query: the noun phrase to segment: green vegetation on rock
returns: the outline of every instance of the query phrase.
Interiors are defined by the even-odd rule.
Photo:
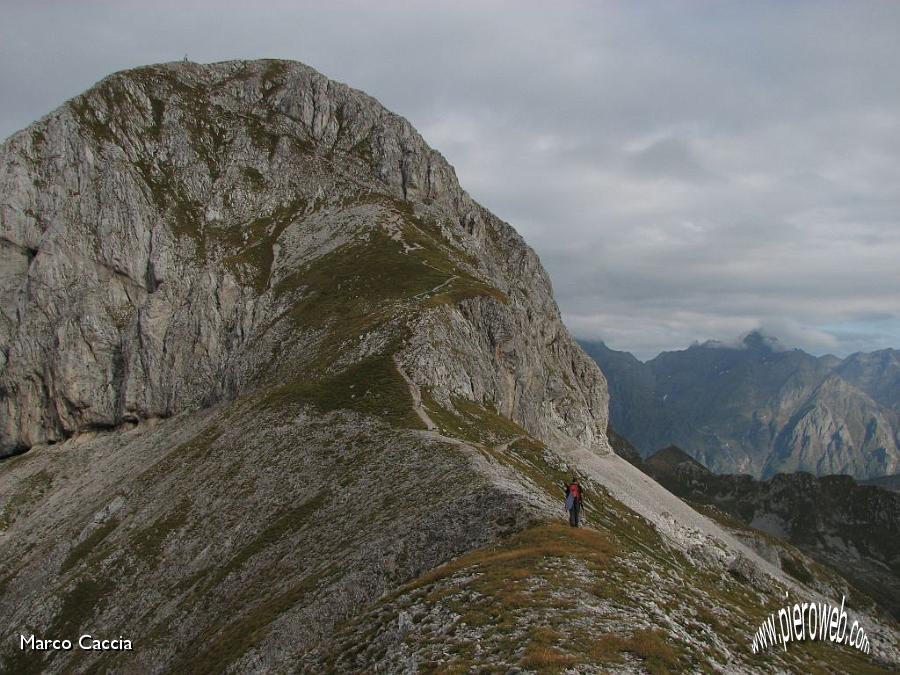
[[[412,401],[407,385],[398,372],[391,356],[377,356],[362,360],[337,375],[305,380],[295,380],[268,391],[261,403],[268,408],[293,403],[311,404],[324,411],[348,409],[377,416],[396,426],[411,428],[422,428],[422,423],[412,410]]]

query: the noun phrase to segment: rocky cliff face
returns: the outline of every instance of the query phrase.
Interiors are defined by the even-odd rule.
[[[774,444],[774,450],[763,471],[764,475],[802,470],[813,470],[815,474],[846,473],[860,477],[876,476],[895,472],[900,454],[896,435],[900,429],[900,419],[838,375],[830,374],[821,383],[781,430]]]
[[[806,471],[819,475],[846,473],[862,479],[896,472],[900,464],[900,419],[898,409],[896,354],[893,350],[853,355],[842,361],[833,357],[816,358],[799,350],[785,350],[761,335],[752,333],[737,347],[711,343],[663,354],[644,364],[629,354],[609,349],[601,343],[584,345],[610,379],[612,425],[636,444],[646,455],[674,442],[716,472],[770,476],[779,472]]]
[[[113,75],[1,145],[0,162],[0,457],[22,454],[0,465],[0,613],[22,631],[67,633],[85,629],[140,633],[144,649],[128,667],[149,671],[233,667],[265,670],[311,647],[335,621],[410,577],[532,522],[549,502],[531,482],[477,453],[482,443],[516,442],[606,452],[607,391],[602,375],[562,326],[547,276],[534,253],[509,226],[479,206],[460,188],[451,166],[406,122],[367,96],[294,62],[262,61],[152,66]],[[75,661],[15,654],[6,666],[19,671],[70,669]]]
[[[844,379],[864,391],[873,399],[882,405],[895,410],[900,410],[900,352],[894,349],[886,349],[868,353],[854,353],[836,365],[836,372]]]
[[[330,81],[301,64],[267,61],[155,66],[113,75],[4,144],[0,150],[0,291],[3,295],[0,328],[0,452],[8,454],[85,431],[161,417],[236,397],[273,378],[316,377],[339,370],[351,360],[406,349],[414,377],[446,406],[457,396],[495,407],[540,436],[604,448],[606,394],[603,378],[566,333],[551,295],[550,284],[535,255],[507,225],[478,206],[460,189],[452,168],[407,123],[364,94]],[[352,293],[350,313],[332,297]],[[372,273],[384,275],[380,288],[365,281]],[[429,335],[444,334],[439,350]],[[465,354],[444,350],[459,345]]]

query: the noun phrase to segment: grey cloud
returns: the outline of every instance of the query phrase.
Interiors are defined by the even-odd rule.
[[[714,179],[715,175],[705,168],[688,145],[681,138],[667,137],[662,139],[655,141],[648,146],[630,153],[627,159],[627,167],[632,169],[638,173],[653,177],[689,181],[702,181]]]
[[[761,326],[788,344],[841,354],[900,343],[900,185],[900,4],[820,2],[696,3],[483,2],[165,2],[5,3],[0,31],[0,136],[14,132],[116,69],[188,56],[197,61],[265,57],[295,58],[369,93],[408,119],[456,166],[461,182],[476,198],[519,229],[547,264],[566,320],[575,334],[648,355],[712,338],[726,341]]]

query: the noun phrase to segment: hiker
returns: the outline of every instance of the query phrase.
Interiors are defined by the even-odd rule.
[[[582,509],[584,492],[577,478],[573,477],[571,483],[566,486],[566,509],[569,514],[569,524],[573,527],[578,527],[581,509]]]

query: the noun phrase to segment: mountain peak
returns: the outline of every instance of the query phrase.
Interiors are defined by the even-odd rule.
[[[731,343],[709,342],[680,351],[666,352],[644,364],[629,361],[625,356],[600,350],[590,351],[609,380],[611,391],[611,424],[643,451],[675,443],[716,472],[764,474],[770,466],[783,471],[799,468],[817,473],[846,472],[861,478],[896,471],[900,463],[900,444],[896,441],[897,427],[895,410],[900,396],[900,364],[891,350],[854,355],[842,361],[834,357],[814,357],[799,349],[786,349],[776,340],[758,329]]]
[[[393,358],[406,361],[408,374],[447,406],[455,395],[493,403],[509,417],[548,426],[546,440],[566,437],[574,422],[538,414],[555,383],[541,383],[541,401],[527,402],[531,388],[501,374],[504,355],[487,359],[498,367],[483,380],[459,358],[437,350],[424,333],[449,320],[443,330],[470,331],[474,315],[492,344],[509,344],[508,354],[544,353],[518,342],[534,334],[514,307],[527,307],[546,332],[565,341],[559,373],[581,368],[590,390],[576,395],[586,444],[605,449],[605,382],[562,325],[547,275],[535,254],[510,226],[476,203],[460,188],[453,167],[405,120],[368,96],[292,60],[156,64],[113,74],[3,143],[0,164],[4,205],[1,289],[33,288],[35,292],[6,294],[18,323],[0,325],[0,353],[11,355],[0,374],[7,418],[0,427],[0,456],[93,429],[107,429],[229,401],[264,386],[351,376],[348,370],[365,362],[393,378]],[[367,404],[341,384],[341,403],[356,408]],[[39,192],[35,185],[59,186]],[[404,344],[416,355],[400,354]]]
[[[749,350],[770,352],[783,351],[787,351],[787,348],[775,337],[767,335],[759,330],[754,330],[738,338],[724,341],[713,339],[707,340],[703,342],[695,342],[691,348],[712,349],[737,350]]]
[[[786,349],[777,338],[763,334],[760,330],[754,330],[745,335],[741,340],[741,344],[748,349],[773,352],[774,351],[785,351]]]

